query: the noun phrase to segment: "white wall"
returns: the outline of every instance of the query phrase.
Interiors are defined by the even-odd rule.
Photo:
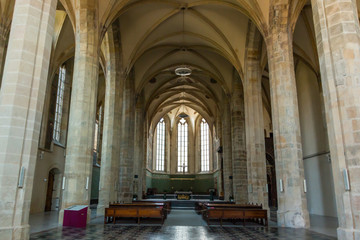
[[[305,177],[307,182],[307,200],[309,213],[319,215],[337,217],[336,211],[331,162],[328,161],[328,154],[329,150],[326,126],[323,116],[323,104],[316,76],[307,65],[300,61],[297,66],[296,71],[296,76],[299,108],[301,131],[303,149]]]

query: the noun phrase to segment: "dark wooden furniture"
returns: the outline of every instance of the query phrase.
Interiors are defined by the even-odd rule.
[[[165,203],[132,203],[130,204],[111,204],[110,207],[105,209],[104,223],[106,224],[111,221],[115,224],[117,218],[136,218],[139,225],[140,223],[140,218],[160,218],[163,224],[164,220],[166,216],[166,212],[164,208]]]
[[[149,201],[139,200],[135,200],[137,201],[133,201],[133,203],[164,203],[164,207],[166,211],[166,215],[170,213],[171,211],[171,201]]]
[[[196,202],[195,205],[195,211],[199,214],[200,214],[204,211],[206,210],[206,206],[209,204],[216,204],[214,205],[223,204],[231,204],[231,205],[235,204],[235,202],[225,201],[213,201],[209,202]]]
[[[245,220],[249,219],[251,220],[255,220],[256,222],[264,224],[266,226],[268,226],[268,223],[267,210],[259,209],[253,209],[231,208],[211,208],[206,210],[205,217],[208,225],[210,223],[208,222],[212,219],[220,220],[221,227],[222,225],[223,220],[233,220],[231,221],[235,222],[238,220],[242,220],[244,225],[245,225]]]
[[[238,220],[242,220],[244,225],[246,220],[254,220],[255,222],[262,223],[267,226],[268,222],[267,214],[267,210],[262,209],[262,205],[252,204],[253,203],[239,204],[219,202],[207,202],[199,205],[199,211],[203,213],[203,218],[207,221],[208,225],[210,220],[215,219],[220,220],[221,226],[223,220],[231,220],[235,223]]]

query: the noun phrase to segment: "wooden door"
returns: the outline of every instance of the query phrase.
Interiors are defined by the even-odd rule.
[[[53,188],[54,182],[54,174],[51,170],[49,173],[48,179],[48,183],[46,199],[45,211],[51,211],[52,201]]]

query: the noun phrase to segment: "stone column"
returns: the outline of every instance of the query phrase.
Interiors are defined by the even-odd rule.
[[[223,149],[222,150],[223,146],[222,129],[221,114],[219,112],[216,117],[216,133],[218,137],[219,141],[219,147],[222,147],[220,148],[214,149],[215,151],[217,162],[217,169],[219,169],[218,180],[218,196],[220,196],[222,194],[224,194],[223,183],[223,170],[221,166],[221,162]]]
[[[37,152],[41,119],[44,102],[44,94],[46,87],[46,80],[50,56],[56,4],[56,0],[17,0],[15,4],[12,27],[4,72],[2,87],[0,94],[0,218],[0,233],[1,239],[23,240],[29,238],[29,219],[30,205]],[[24,178],[22,187],[17,186],[21,181],[21,169],[24,169]]]
[[[121,130],[120,155],[120,160],[119,183],[119,188],[118,201],[127,203],[132,201],[133,191],[133,185],[134,149],[134,122],[135,114],[134,107],[135,109],[134,77],[132,71],[125,81],[123,97],[123,102]]]
[[[301,228],[309,226],[309,218],[306,199],[303,186],[304,175],[298,106],[294,67],[292,41],[292,33],[288,31],[290,29],[288,21],[289,4],[285,1],[273,1],[270,11],[270,28],[266,39],[270,77],[270,84],[272,112],[276,168],[277,185],[278,193],[278,226]],[[282,180],[283,191],[281,191],[280,184]]]
[[[223,111],[222,124],[222,128],[223,150],[223,155],[222,153],[223,161],[223,168],[224,190],[224,199],[228,201],[230,196],[233,196],[233,182],[232,155],[232,141],[231,136],[232,138],[231,131],[231,119],[230,106],[229,102],[225,100],[223,105],[224,107]]]
[[[93,148],[96,111],[96,107],[98,80],[98,73],[99,63],[98,59],[99,53],[97,19],[97,10],[89,3],[84,3],[78,5],[77,13],[75,37],[76,41],[74,70],[73,79],[69,121],[69,127],[64,175],[65,179],[65,189],[63,190],[59,220],[60,224],[63,220],[63,214],[65,209],[73,205],[89,205],[90,201],[91,186],[93,157]],[[88,221],[92,212],[88,208]]]
[[[104,215],[105,208],[109,206],[109,202],[113,202],[117,200],[117,186],[119,166],[120,142],[120,137],[121,133],[120,129],[121,125],[120,126],[122,103],[121,99],[123,88],[123,79],[119,78],[119,72],[121,67],[119,64],[120,56],[117,39],[112,28],[110,28],[107,33],[104,39],[106,64],[106,75],[104,120],[103,137],[101,158],[99,200],[97,211],[97,216],[101,216]]]
[[[0,90],[3,76],[3,72],[5,63],[6,53],[7,51],[6,46],[8,41],[9,33],[10,28],[3,23],[1,24],[0,25]]]
[[[144,159],[142,173],[142,180],[143,178],[142,185],[142,190],[146,195],[147,187],[146,182],[147,174],[148,162],[150,161],[149,156],[149,137],[148,122],[146,114],[144,117],[144,127],[143,131],[144,141],[144,151],[143,155]]]
[[[247,172],[246,151],[245,130],[244,101],[244,97],[242,84],[237,72],[235,72],[233,78],[234,78],[232,87],[233,91],[231,101],[232,101],[231,106],[231,114],[232,120],[231,118],[232,154],[232,161],[233,183],[234,199],[236,203],[248,203],[248,185]]]
[[[144,99],[143,95],[139,95],[137,98],[136,104],[135,117],[135,128],[134,157],[134,175],[138,175],[138,178],[134,179],[134,194],[137,194],[139,200],[142,198],[142,182],[144,181],[143,176],[143,171],[145,167],[144,162],[144,138],[145,140],[144,133]]]
[[[245,110],[246,132],[247,165],[248,169],[249,195],[249,202],[257,203],[263,205],[263,208],[268,209],[268,194],[266,191],[267,177],[266,166],[265,143],[263,114],[262,93],[261,81],[262,75],[262,70],[260,66],[261,45],[262,39],[260,33],[253,23],[249,22],[246,53],[244,91],[245,95]]]
[[[359,82],[360,74],[360,30],[356,2],[355,0],[335,1],[312,0],[312,4],[319,59],[325,106],[334,182],[339,225],[338,234],[338,239],[360,239],[360,131],[360,98],[359,100],[360,86]],[[347,171],[349,176],[350,190],[346,190],[343,175],[343,171]]]

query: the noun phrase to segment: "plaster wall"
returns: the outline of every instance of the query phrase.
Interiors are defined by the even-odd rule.
[[[296,74],[299,107],[301,131],[303,150],[305,176],[307,183],[307,200],[309,213],[319,215],[337,217],[331,163],[328,157],[329,148],[325,124],[322,113],[323,112],[321,95],[316,75],[301,61],[298,64]]]

